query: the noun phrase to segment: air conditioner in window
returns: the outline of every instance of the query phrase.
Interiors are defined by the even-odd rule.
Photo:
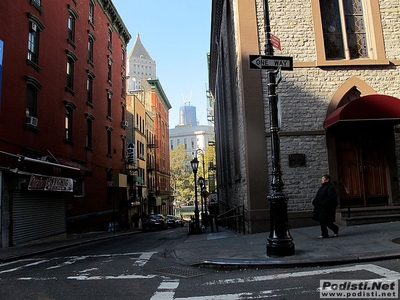
[[[37,127],[38,119],[32,116],[27,116],[26,120],[26,124],[32,126]]]
[[[126,128],[128,127],[128,121],[122,121],[121,123],[121,127]]]

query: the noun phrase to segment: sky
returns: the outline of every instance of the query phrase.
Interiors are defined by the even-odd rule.
[[[208,85],[207,54],[210,44],[211,10],[211,0],[111,0],[132,37],[127,48],[127,54],[131,51],[138,32],[142,43],[156,64],[156,74],[172,107],[169,111],[169,127],[173,128],[179,124],[179,108],[189,101],[191,105],[196,107],[197,120],[199,125],[207,125],[207,103],[206,92]]]

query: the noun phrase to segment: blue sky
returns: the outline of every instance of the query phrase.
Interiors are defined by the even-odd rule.
[[[206,106],[207,108],[206,90],[208,86],[207,51],[209,53],[211,17],[211,0],[112,0],[132,37],[127,49],[129,54],[138,33],[143,44],[151,56],[156,62],[157,75],[172,107],[169,113],[170,128],[174,128],[179,122],[179,108],[184,105],[184,100],[190,100],[190,104],[196,106],[198,123],[205,126],[207,122]]]

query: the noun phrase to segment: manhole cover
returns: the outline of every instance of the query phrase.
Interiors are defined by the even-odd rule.
[[[396,238],[392,240],[393,243],[400,244],[400,238]]]
[[[187,278],[199,276],[206,274],[207,273],[205,273],[193,268],[173,267],[165,267],[163,268],[158,268],[153,271],[155,271],[161,273],[163,273],[180,277],[185,278]]]

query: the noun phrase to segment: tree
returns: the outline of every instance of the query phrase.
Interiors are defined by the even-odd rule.
[[[170,151],[170,161],[171,181],[171,185],[174,191],[174,195],[177,203],[188,203],[193,200],[194,194],[194,177],[190,162],[192,159],[191,155],[184,149],[184,144],[179,144],[175,150]]]

